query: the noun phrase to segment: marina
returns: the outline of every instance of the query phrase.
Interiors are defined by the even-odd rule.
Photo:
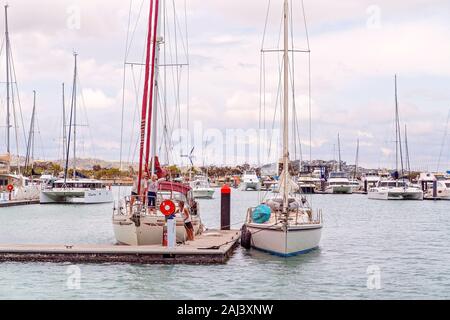
[[[48,32],[45,19],[28,21],[32,27],[22,25],[33,12],[24,4],[4,5],[4,37],[0,50],[0,256],[0,299],[118,299],[185,300],[438,299],[450,299],[450,113],[446,82],[450,77],[442,67],[446,50],[431,50],[426,59],[420,50],[431,47],[428,33],[439,37],[445,33],[434,24],[418,24],[417,39],[398,41],[406,30],[397,7],[384,3],[365,24],[358,28],[352,6],[347,7],[335,17],[321,14],[313,2],[289,0],[244,3],[149,0],[111,1],[101,10],[87,2],[76,0],[75,13],[59,2],[52,10],[69,14],[64,28],[53,21],[54,34]],[[371,46],[386,42],[379,52]],[[354,42],[365,44],[356,51]],[[437,70],[430,61],[440,61]],[[419,39],[426,44],[417,48]]]
[[[286,259],[256,251],[249,251],[238,247],[226,264],[212,265],[148,265],[120,263],[37,263],[2,262],[0,281],[0,298],[25,298],[29,297],[49,299],[89,299],[101,297],[106,299],[285,299],[294,296],[298,299],[341,299],[344,295],[348,299],[448,299],[450,268],[447,262],[450,257],[447,248],[450,244],[450,238],[445,226],[450,223],[448,212],[448,203],[444,201],[404,202],[373,202],[359,195],[312,195],[313,205],[323,209],[325,224],[319,249],[308,254]],[[57,244],[61,247],[72,245],[112,246],[116,241],[110,223],[111,205],[103,204],[85,207],[82,213],[76,205],[56,205],[47,206],[34,205],[22,207],[1,208],[0,217],[0,244],[20,245],[24,244],[45,245],[49,243]],[[242,208],[254,205],[258,198],[257,193],[236,191],[232,193],[231,223],[234,229],[239,229],[243,222]],[[220,228],[220,199],[211,200],[200,200],[205,213],[202,217],[205,224],[213,228]],[[370,266],[378,266],[382,275],[382,290],[366,290],[367,271]],[[67,271],[70,266],[77,266],[81,272],[81,290],[71,290],[66,287]],[[250,293],[247,288],[252,282],[254,290]],[[208,283],[208,291],[198,284]],[[54,232],[47,232],[49,226]]]

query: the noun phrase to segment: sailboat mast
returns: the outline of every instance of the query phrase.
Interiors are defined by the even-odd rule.
[[[65,98],[65,83],[63,83],[62,86],[62,98],[63,102],[62,107],[62,113],[63,133],[63,163],[65,163],[66,156],[67,140],[66,121],[66,117]]]
[[[155,1],[151,0],[150,3],[148,23],[148,28],[146,48],[145,78],[144,83],[143,97],[142,106],[141,119],[140,142],[139,171],[138,176],[138,195],[141,195],[142,192],[141,183],[143,177],[144,163],[144,153],[146,149],[146,128],[147,130],[147,142],[149,138],[148,133],[150,123],[147,123],[148,109],[149,80],[150,76],[151,54],[152,37],[153,23],[153,14],[154,2]],[[147,170],[148,158],[146,155],[145,161],[146,163],[145,167]]]
[[[160,27],[161,21],[160,17],[161,11],[162,6],[159,5],[159,0],[155,0],[156,2],[155,6],[156,14],[155,21],[154,40],[154,49],[153,53],[154,57],[154,62],[152,78],[153,78],[152,84],[154,84],[151,99],[151,106],[153,114],[152,116],[151,147],[150,153],[151,157],[151,173],[152,177],[155,173],[156,169],[157,140],[158,130],[157,122],[158,116],[159,89],[159,69],[160,47],[161,44],[159,40],[160,38]]]
[[[25,164],[25,170],[28,170],[31,162],[31,160],[33,157],[34,132],[35,113],[36,105],[36,91],[33,91],[33,102],[32,117],[31,119],[29,133],[27,145],[27,150]]]
[[[341,172],[342,172],[342,167],[341,152],[340,135],[339,133],[338,135],[338,171]]]
[[[5,53],[6,59],[6,75],[7,97],[7,117],[6,121],[7,131],[7,150],[8,156],[11,152],[11,146],[10,142],[11,138],[10,133],[11,126],[10,121],[11,123],[10,114],[10,99],[11,101],[10,92],[10,42],[9,37],[8,14],[8,5],[5,5],[5,47],[6,55]]]
[[[289,120],[289,5],[288,0],[285,0],[284,3],[284,102],[284,107],[283,136],[283,155],[284,183],[283,206],[283,210],[286,214],[288,212],[289,204],[289,192],[288,188],[289,170],[289,130],[288,126]]]
[[[359,163],[359,157],[360,141],[358,137],[357,142],[357,147],[356,154],[355,165],[354,180],[356,180],[357,179]]]
[[[77,135],[77,60],[78,54],[74,52],[74,58],[75,62],[74,69],[73,92],[73,130],[74,134],[73,139],[73,171],[73,176],[75,180],[76,178],[76,170],[77,164],[76,153],[77,141],[76,143]]]
[[[409,152],[408,137],[407,125],[405,125],[405,143],[406,161],[406,169],[408,173],[409,176],[411,173],[410,156]]]
[[[399,169],[398,162],[398,112],[397,93],[397,77],[395,74],[395,122],[396,140],[395,139],[396,147],[396,171],[398,174],[398,167]]]

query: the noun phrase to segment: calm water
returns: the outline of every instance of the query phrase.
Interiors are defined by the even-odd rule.
[[[319,195],[311,197],[314,207],[323,209],[325,224],[320,249],[309,254],[293,258],[283,259],[257,252],[238,249],[228,264],[221,266],[140,266],[123,264],[79,265],[81,272],[81,289],[70,289],[67,285],[69,264],[0,263],[0,299],[235,299],[412,299],[429,298],[450,299],[450,202],[396,202],[370,201],[362,195],[342,196]],[[0,243],[53,243],[62,244],[115,243],[111,225],[112,205],[76,206],[38,206],[31,206],[0,209]],[[233,223],[240,227],[247,207],[257,203],[258,193],[233,191]],[[220,226],[220,202],[218,192],[214,201],[201,201],[202,218],[208,227],[212,228]],[[367,269],[371,266],[377,266],[381,272],[381,290],[371,290],[367,288]]]

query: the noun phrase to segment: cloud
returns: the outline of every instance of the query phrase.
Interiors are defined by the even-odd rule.
[[[93,109],[105,109],[110,108],[116,105],[116,100],[113,98],[107,96],[102,90],[98,89],[94,89],[86,88],[88,89],[83,89],[82,94],[85,103],[88,110]]]

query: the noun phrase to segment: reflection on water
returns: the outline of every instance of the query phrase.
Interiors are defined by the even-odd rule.
[[[257,251],[247,251],[239,248],[227,265],[209,266],[145,266],[121,264],[81,265],[81,290],[70,290],[67,286],[67,264],[1,263],[0,284],[0,298],[150,299],[342,299],[358,298],[363,299],[450,298],[450,236],[448,232],[450,202],[399,202],[371,201],[360,195],[316,195],[311,198],[314,207],[323,209],[325,224],[320,248],[308,254],[286,259],[273,256]],[[111,244],[115,242],[111,224],[112,204],[87,206],[59,205],[0,208],[0,243]],[[243,223],[247,208],[258,203],[259,192],[243,192],[233,189],[232,202],[232,223],[236,229]],[[220,226],[220,195],[217,191],[215,200],[201,200],[201,212],[205,224],[212,229]],[[371,290],[367,289],[368,269],[373,265],[381,270],[381,290]]]

